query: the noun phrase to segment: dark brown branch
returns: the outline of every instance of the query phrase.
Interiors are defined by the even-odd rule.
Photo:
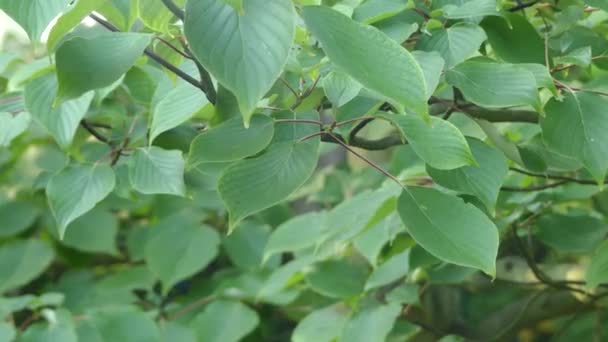
[[[526,187],[515,187],[505,186],[501,187],[500,191],[515,192],[527,192],[540,191],[560,186],[568,183],[570,182],[566,180],[563,180],[548,184]]]
[[[158,36],[154,38],[156,39],[163,43],[168,47],[178,54],[188,59],[192,59],[194,58],[190,55],[184,52],[179,49],[174,45],[170,42],[163,38]]]
[[[518,5],[508,9],[509,12],[514,12],[525,9],[526,8],[534,6],[538,1],[533,1],[526,3],[523,2],[518,0]]]
[[[534,177],[547,179],[558,180],[575,183],[587,185],[595,185],[598,183],[594,180],[586,179],[579,179],[572,177],[556,175],[548,174],[536,173],[517,168],[511,166],[510,170],[519,173],[529,176]]]
[[[93,125],[85,120],[80,121],[80,125],[98,140],[109,145],[111,145],[111,140],[106,137],[102,134],[97,131]]]
[[[355,139],[357,134],[365,127],[371,122],[375,119],[372,118],[366,118],[368,119],[364,119],[361,121],[350,131],[349,136],[349,142]]]
[[[162,1],[166,8],[174,14],[178,19],[183,20],[184,20],[185,15],[184,11],[180,8],[171,0],[162,0]]]

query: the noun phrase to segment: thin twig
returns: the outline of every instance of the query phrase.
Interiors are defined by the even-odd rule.
[[[321,75],[319,74],[314,81],[313,84],[300,95],[296,97],[296,101],[295,102],[290,108],[292,110],[296,109],[308,96],[310,96],[316,87],[320,79]]]
[[[501,187],[500,191],[515,192],[529,192],[545,190],[563,185],[570,182],[567,180],[562,180],[556,182],[547,184],[527,187],[515,187],[505,186]]]
[[[595,180],[585,179],[579,179],[571,177],[565,176],[537,173],[532,172],[514,167],[508,168],[512,171],[533,177],[549,179],[556,180],[560,180],[586,185],[594,185],[598,183]]]
[[[105,136],[97,131],[92,124],[86,121],[87,120],[81,120],[80,125],[98,140],[109,145],[111,145],[111,143],[110,139]]]
[[[216,298],[213,296],[206,296],[208,297],[203,297],[195,301],[190,303],[182,308],[173,313],[174,314],[169,315],[168,320],[175,320],[192,311],[197,309],[198,308],[207,304]]]
[[[190,55],[182,51],[175,46],[170,42],[167,40],[161,37],[156,36],[154,38],[160,41],[177,53],[185,58],[189,59],[193,59],[194,58]]]
[[[300,143],[312,138],[323,135],[329,132],[323,131],[319,131],[305,136],[300,138],[297,142]]]
[[[178,19],[183,20],[184,20],[185,15],[184,11],[180,8],[171,0],[162,0],[162,1],[166,8],[170,10]]]
[[[533,1],[526,3],[524,3],[520,1],[518,1],[518,5],[508,9],[509,12],[514,12],[525,9],[526,8],[534,6],[538,1]]]
[[[304,123],[315,124],[321,126],[324,124],[322,122],[318,120],[298,119],[275,119],[274,122],[277,123]]]
[[[296,90],[282,77],[279,78],[279,79],[290,91],[297,99],[300,96]]]
[[[334,123],[334,127],[338,127],[346,125],[354,122],[371,119],[375,119],[374,117],[370,116],[361,116],[363,117],[359,117],[342,121]]]

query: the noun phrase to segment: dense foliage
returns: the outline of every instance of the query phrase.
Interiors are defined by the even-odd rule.
[[[608,191],[602,191],[608,167],[608,1],[602,0],[123,0],[0,0],[0,9],[26,32],[29,42],[5,36],[0,63],[0,341],[180,341],[223,342],[244,341],[345,342],[406,341],[604,341],[608,339],[608,222]]]

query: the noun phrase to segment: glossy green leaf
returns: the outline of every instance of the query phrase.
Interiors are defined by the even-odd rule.
[[[107,0],[77,0],[69,6],[65,12],[59,17],[49,33],[47,40],[47,47],[49,51],[54,51],[58,44],[65,35],[75,27],[92,12],[100,8]]]
[[[534,75],[526,69],[513,64],[490,63],[474,61],[467,61],[451,69],[446,72],[446,81],[461,90],[466,99],[478,105],[490,108],[514,106],[526,105],[530,105],[536,108],[540,108],[540,100]]]
[[[104,210],[94,209],[78,218],[69,224],[61,241],[62,244],[81,251],[91,253],[104,253],[112,255],[118,255],[116,241],[118,230],[118,222],[113,214]]]
[[[311,341],[320,342],[331,342],[340,336],[343,328],[348,316],[347,308],[337,305],[333,305],[328,307],[311,312],[300,321],[293,332],[291,339],[292,342],[307,342]]]
[[[458,23],[446,29],[441,29],[432,31],[432,35],[423,35],[416,47],[421,50],[426,51],[437,51],[445,61],[446,67],[450,68],[460,63],[473,55],[479,48],[486,38],[485,32],[477,25],[469,23]]]
[[[235,161],[258,153],[268,146],[274,134],[274,124],[272,119],[264,115],[254,115],[251,120],[249,128],[245,128],[241,119],[237,117],[228,120],[223,123],[200,134],[192,141],[188,158],[188,168],[194,168],[203,163],[213,162],[214,163]]]
[[[387,336],[391,330],[401,310],[401,305],[389,304],[387,305],[379,305],[375,307],[367,308],[362,309],[351,317],[345,325],[342,335],[338,341],[341,342],[380,342],[385,341]]]
[[[41,124],[53,137],[62,148],[67,148],[71,143],[81,120],[83,119],[86,114],[94,95],[93,92],[88,92],[76,99],[63,102],[57,106],[52,105],[57,93],[57,77],[52,73],[45,73],[28,83],[25,89],[25,104],[27,109],[31,114],[34,120]]]
[[[469,0],[458,6],[456,5],[447,5],[442,8],[444,17],[451,19],[462,19],[477,18],[487,16],[500,16],[500,13],[497,9],[497,0]]]
[[[368,290],[388,284],[408,274],[409,268],[409,250],[404,251],[404,252],[394,255],[376,268],[371,274],[367,280],[365,285],[365,289]]]
[[[355,8],[352,16],[354,20],[356,20],[366,24],[372,24],[384,19],[392,17],[406,9],[408,5],[407,1],[399,0],[369,0],[364,2]]]
[[[148,34],[134,33],[104,33],[88,37],[75,37],[65,41],[58,48],[56,52],[56,62],[57,74],[59,82],[58,97],[63,100],[77,98],[88,91],[105,87],[110,85],[116,81],[129,70],[129,69],[142,54],[152,37]]]
[[[608,283],[608,242],[604,241],[595,251],[592,258],[590,263],[586,271],[585,279],[587,283],[587,288],[594,288],[603,283]]]
[[[10,113],[4,112],[0,112],[0,147],[5,147],[9,146],[12,140],[24,132],[29,126],[31,121],[31,117],[28,112],[24,112],[14,115]]]
[[[208,102],[204,93],[198,88],[184,81],[178,81],[177,86],[169,91],[155,106],[153,110],[150,132],[150,141],[153,142],[158,135],[179,125],[187,121],[205,106]]]
[[[35,239],[28,240],[16,240],[5,244],[0,247],[0,294],[8,290],[19,287],[28,283],[37,277],[48,267],[52,260],[54,255],[53,249],[45,242]]]
[[[544,140],[548,147],[558,153],[575,158],[583,163],[585,167],[593,176],[598,183],[602,183],[608,167],[608,135],[604,134],[608,128],[608,120],[605,109],[608,105],[608,98],[597,94],[583,92],[577,93],[565,92],[563,102],[553,99],[548,102],[545,108],[547,115],[541,119],[541,124]]]
[[[285,252],[293,252],[313,246],[319,241],[328,228],[325,224],[325,212],[314,212],[300,215],[299,215],[285,222],[276,228],[271,234],[264,249],[264,260],[275,254]]]
[[[205,307],[204,311],[195,317],[191,324],[197,334],[199,341],[212,342],[235,342],[239,341],[246,336],[258,325],[260,320],[256,312],[240,302],[223,300],[219,301],[215,301]]]
[[[168,31],[170,22],[174,17],[173,13],[169,11],[162,1],[152,0],[137,0],[137,3],[139,16],[145,25],[153,30],[164,33]],[[179,1],[171,0],[179,7],[183,7],[186,1],[187,0],[177,0]]]
[[[601,220],[592,216],[576,215],[548,214],[539,218],[538,223],[538,231],[536,235],[543,242],[555,249],[563,252],[578,253],[584,253],[592,250],[596,248],[608,231],[608,226]]]
[[[167,293],[175,284],[198,272],[208,265],[217,255],[220,241],[219,236],[214,230],[197,222],[196,218],[186,215],[176,214],[167,218],[157,225],[147,240],[145,251],[145,258],[150,269],[160,278],[163,285],[163,292]]]
[[[356,81],[346,74],[338,71],[332,71],[322,80],[322,85],[326,95],[335,107],[340,107],[348,102],[357,96],[363,87]]]
[[[257,157],[237,162],[226,169],[219,180],[218,189],[221,197],[229,211],[231,229],[244,218],[280,202],[302,186],[311,175],[317,164],[319,149],[319,138],[314,138],[299,142],[301,138],[319,131],[316,125],[300,125],[293,123],[284,123],[276,128],[273,141],[264,154]],[[314,119],[315,115],[306,114],[298,118]]]
[[[184,32],[196,57],[215,79],[235,95],[242,115],[247,126],[258,101],[262,99],[279,76],[287,60],[294,36],[295,28],[295,16],[291,1],[287,0],[268,1],[264,0],[253,0],[243,1],[243,9],[241,13],[222,0],[212,0],[194,1],[187,2]]]
[[[177,150],[164,150],[154,145],[149,147],[137,149],[129,161],[129,179],[134,189],[143,194],[168,194],[180,196],[185,196],[184,171],[184,161],[182,157],[182,152]]]
[[[494,52],[503,60],[510,63],[532,63],[545,64],[544,41],[525,16],[517,14],[508,14],[505,18],[493,17],[486,17],[481,24],[487,34],[488,40]]]
[[[12,201],[1,205],[0,206],[0,217],[2,217],[2,223],[0,226],[0,238],[12,236],[21,233],[29,228],[36,220],[40,214],[40,210],[35,206],[27,202],[17,201]]]
[[[308,6],[303,9],[302,15],[307,26],[314,36],[320,41],[325,52],[331,61],[346,72],[363,86],[387,98],[402,112],[406,110],[425,116],[428,114],[426,90],[426,86],[422,69],[408,51],[377,29],[371,26],[359,23],[330,8],[318,6]]]
[[[96,204],[108,196],[115,186],[115,175],[112,168],[108,165],[104,164],[97,164],[95,165],[72,165],[62,170],[51,178],[46,188],[46,192],[49,205],[57,223],[58,227],[59,236],[63,237],[66,227],[77,218],[94,208]]]
[[[477,166],[466,166],[451,170],[439,170],[427,165],[427,171],[436,183],[447,188],[466,194],[476,196],[486,207],[491,212],[493,212],[498,196],[501,187],[508,171],[507,161],[503,154],[499,151],[474,138],[467,139],[470,147],[477,162]]]
[[[14,20],[25,30],[32,41],[38,41],[46,28],[53,19],[62,11],[66,8],[70,1],[66,0],[0,0],[0,9],[6,13]]]
[[[455,264],[480,269],[494,278],[496,270],[496,259],[498,248],[498,230],[492,221],[473,205],[465,203],[462,199],[430,188],[416,187],[410,187],[404,190],[398,201],[397,209],[411,236],[427,251],[444,261]]]
[[[409,115],[398,115],[387,113],[380,113],[378,117],[387,120],[397,128],[400,134],[412,147],[416,154],[428,164],[438,169],[452,169],[468,165],[474,165],[476,162],[466,140],[460,131],[454,125],[447,121],[435,117],[431,117],[430,125],[417,116]]]
[[[343,299],[353,297],[363,292],[366,279],[368,275],[366,269],[346,260],[330,260],[313,265],[311,270],[306,275],[306,280],[312,290],[324,296],[332,298],[341,298]]]

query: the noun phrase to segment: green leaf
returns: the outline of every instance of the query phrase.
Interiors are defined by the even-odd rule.
[[[137,2],[139,17],[147,27],[153,30],[164,33],[168,31],[170,22],[174,17],[173,13],[169,11],[162,1],[154,0],[137,0]],[[182,7],[187,0],[177,0],[179,1],[172,0],[177,6]]]
[[[545,64],[544,42],[535,28],[525,16],[517,14],[507,14],[506,18],[492,17],[485,18],[481,24],[487,34],[488,40],[495,54],[504,61],[511,63],[532,63]]]
[[[2,223],[0,226],[0,238],[8,237],[19,234],[28,229],[37,219],[40,213],[39,209],[35,206],[27,202],[13,201],[0,205],[0,217],[2,217]]]
[[[585,47],[581,48],[570,51],[569,53],[563,56],[558,57],[554,59],[555,63],[560,64],[571,64],[576,65],[582,67],[586,67],[590,65],[592,61],[592,51],[590,45]]]
[[[355,20],[367,24],[372,24],[384,19],[392,17],[406,9],[408,5],[407,1],[399,0],[368,0],[355,8],[352,17]]]
[[[184,196],[186,191],[184,181],[184,162],[181,151],[177,150],[168,151],[155,146],[137,149],[129,161],[129,179],[134,189],[143,194],[167,194],[180,196]]]
[[[575,215],[550,214],[541,216],[537,223],[539,229],[536,235],[543,242],[559,251],[568,253],[584,253],[596,248],[608,231],[608,226],[601,220],[591,216]]]
[[[463,3],[459,6],[453,5],[447,5],[442,8],[444,17],[450,19],[463,19],[478,18],[488,16],[499,16],[501,15],[497,8],[496,0],[470,0]]]
[[[23,112],[14,115],[10,113],[6,112],[0,112],[0,147],[5,147],[9,146],[12,140],[21,134],[26,131],[29,126],[31,121],[31,115],[27,112]]]
[[[74,322],[71,313],[64,309],[54,310],[46,309],[46,315],[48,322],[33,323],[24,333],[20,335],[19,342],[49,342],[53,341],[72,342],[78,342]]]
[[[64,36],[75,27],[92,12],[100,8],[107,0],[78,0],[70,5],[67,10],[59,17],[49,33],[47,40],[47,49],[50,51],[54,51],[57,45]]]
[[[385,285],[397,280],[402,277],[406,276],[409,270],[409,249],[393,256],[387,260],[372,272],[372,273],[367,280],[365,286],[366,291],[378,287]]]
[[[224,238],[222,244],[228,256],[234,265],[245,270],[255,270],[262,268],[262,263],[264,248],[268,240],[270,233],[270,229],[268,225],[263,225],[251,222],[243,222],[231,234]]]
[[[285,222],[276,228],[271,234],[264,249],[264,260],[267,260],[271,256],[278,253],[289,252],[293,252],[314,246],[328,229],[324,223],[326,217],[325,212],[312,212],[305,214],[296,216]]]
[[[604,10],[604,11],[608,11],[608,3],[604,0],[585,0],[585,2],[591,6],[600,8]]]
[[[316,310],[310,313],[301,320],[299,322],[292,334],[291,339],[292,342],[308,342],[312,341],[319,342],[331,342],[340,336],[341,333],[348,316],[347,308],[343,307],[340,305],[333,305],[325,308]]]
[[[128,31],[132,28],[134,21],[138,18],[137,0],[106,0],[105,5],[98,12],[113,23],[122,31]]]
[[[318,127],[314,125],[300,125],[293,123],[282,123],[275,131],[274,140],[264,154],[254,158],[238,161],[225,170],[218,183],[218,191],[229,212],[230,229],[234,228],[239,221],[248,216],[279,203],[302,186],[312,174],[317,164],[319,149],[319,138],[313,138],[298,143],[298,140],[308,135],[318,132]],[[308,119],[319,119],[316,115],[306,114],[297,118]]]
[[[68,148],[82,119],[86,114],[94,95],[93,92],[86,93],[80,97],[76,99],[64,102],[57,106],[53,105],[57,90],[57,78],[53,73],[47,72],[27,84],[25,88],[25,104],[27,109],[31,114],[35,121],[39,122],[53,137],[62,148]]]
[[[411,111],[423,116],[428,115],[425,79],[421,68],[409,52],[376,28],[371,26],[359,23],[330,8],[318,6],[308,6],[303,8],[302,15],[307,26],[312,34],[321,42],[323,49],[331,61],[346,72],[363,86],[389,99],[392,104],[402,112],[406,110]]]
[[[78,218],[68,225],[61,243],[65,245],[84,252],[93,253],[106,253],[112,255],[118,255],[118,251],[116,245],[116,241],[118,230],[118,222],[113,214],[105,210],[94,209]]]
[[[390,303],[407,304],[419,304],[419,289],[418,285],[414,284],[405,283],[390,291],[386,296],[386,300]]]
[[[430,188],[416,187],[410,187],[403,191],[398,201],[397,209],[410,234],[422,247],[441,260],[458,265],[477,268],[494,277],[496,270],[495,265],[499,241],[497,228],[489,218],[473,205],[465,203],[462,199]]]
[[[160,340],[160,333],[158,328],[153,319],[144,313],[137,311],[130,311],[109,310],[95,312],[88,314],[89,320],[84,322],[91,323],[91,328],[96,334],[98,341],[118,341],[141,342],[155,342]],[[88,337],[85,341],[92,341]],[[84,339],[79,337],[79,341]]]
[[[445,61],[446,67],[450,68],[460,63],[473,55],[478,50],[480,46],[486,39],[486,35],[480,26],[470,23],[458,23],[446,29],[441,29],[432,31],[432,35],[423,35],[416,46],[417,49],[425,51],[437,51]]]
[[[246,126],[248,126],[252,114],[257,105],[278,78],[286,62],[295,34],[295,17],[292,3],[288,0],[251,0],[243,1],[243,9],[241,13],[221,0],[190,1],[186,5],[184,25],[184,32],[198,61],[225,87],[236,96]]]
[[[585,279],[587,283],[587,288],[594,288],[603,283],[608,283],[608,241],[604,241],[595,251],[586,272]]]
[[[475,165],[476,162],[466,140],[460,131],[454,125],[447,121],[436,117],[431,117],[430,124],[427,123],[419,117],[411,115],[396,115],[388,113],[380,113],[377,116],[388,121],[396,127],[401,135],[412,147],[416,154],[428,164],[437,169],[452,169],[468,165]]]
[[[486,207],[491,212],[493,212],[498,196],[501,187],[508,172],[507,160],[501,152],[474,138],[467,138],[468,143],[471,148],[477,164],[476,166],[466,166],[451,170],[439,170],[427,165],[427,171],[436,183],[444,187],[466,194],[476,196]]]
[[[94,165],[72,165],[62,170],[51,178],[46,189],[46,193],[50,208],[56,220],[60,238],[62,238],[69,223],[94,208],[96,204],[108,196],[115,186],[115,175],[111,166],[100,164]]]
[[[608,137],[605,133],[608,129],[608,122],[605,111],[608,105],[608,98],[600,95],[586,92],[574,93],[564,92],[564,98],[561,102],[555,99],[550,100],[545,107],[546,116],[541,119],[541,126],[544,140],[548,147],[558,153],[575,158],[581,162],[597,182],[601,184],[608,168]]]
[[[326,261],[313,265],[311,270],[306,275],[306,280],[312,290],[324,296],[332,298],[339,298],[344,299],[353,297],[363,292],[366,279],[368,275],[367,270],[362,265],[358,265],[343,259],[338,260],[332,260]]]
[[[171,89],[156,105],[153,110],[152,119],[150,130],[150,142],[153,142],[156,137],[161,133],[176,127],[190,119],[195,114],[203,108],[208,102],[204,93],[198,88],[184,81],[180,80],[175,88]]]
[[[401,306],[396,304],[389,304],[387,305],[379,305],[375,307],[368,308],[364,308],[349,319],[338,342],[379,342],[386,341],[387,336],[391,330],[401,310]]]
[[[427,91],[427,97],[432,96],[439,83],[440,79],[445,63],[445,62],[438,52],[434,51],[428,52],[418,50],[412,52],[412,56],[416,59],[418,63],[421,67],[426,81]]]
[[[412,10],[406,10],[394,16],[375,23],[374,26],[398,43],[402,43],[410,36],[417,31],[423,19],[419,14]]]
[[[544,65],[540,64],[526,63],[522,63],[517,65],[524,68],[533,74],[536,80],[537,88],[543,88],[543,87],[548,89],[556,96],[558,95],[558,91],[551,75],[548,68]]]
[[[47,243],[40,240],[15,240],[5,244],[0,247],[0,293],[25,285],[40,275],[49,265],[53,258],[53,250]]]
[[[231,118],[218,126],[210,129],[200,134],[192,141],[188,158],[188,168],[197,168],[200,164],[212,162],[214,163],[235,161],[258,153],[268,146],[274,134],[274,122],[270,117],[263,115],[254,115],[251,120],[249,128],[245,128],[242,119],[238,117]]]
[[[164,322],[161,326],[161,342],[197,342],[195,333],[193,329],[181,325],[181,324],[174,322]]]
[[[494,63],[474,61],[467,61],[456,66],[446,72],[446,81],[451,85],[456,87],[461,90],[466,99],[478,105],[491,108],[525,105],[530,105],[536,108],[540,108],[540,100],[534,75],[526,69],[513,64]]]
[[[196,218],[189,215],[175,214],[162,221],[154,228],[147,240],[145,251],[145,258],[150,269],[160,278],[163,285],[163,293],[167,293],[176,284],[206,267],[217,255],[220,241],[218,234],[212,229],[199,223]]]
[[[70,0],[0,0],[0,9],[10,16],[14,20],[25,30],[32,41],[38,41],[43,32],[52,20],[67,6]]]
[[[222,300],[220,301],[215,301],[205,307],[205,310],[195,317],[191,324],[197,335],[200,341],[211,342],[235,342],[239,341],[250,333],[259,323],[259,318],[256,312],[252,310],[247,306],[239,302]]]
[[[11,324],[3,321],[4,322],[0,322],[0,340],[5,341],[12,341],[15,339],[16,335],[16,331],[15,327]]]
[[[125,74],[142,54],[152,37],[150,34],[132,33],[103,33],[90,37],[75,37],[65,41],[58,47],[56,54],[56,66],[59,83],[58,98],[62,100],[77,98],[88,91],[109,86]]]
[[[356,81],[346,74],[338,71],[332,71],[323,79],[322,84],[324,90],[327,97],[335,107],[340,107],[348,102],[357,96],[363,87]]]

